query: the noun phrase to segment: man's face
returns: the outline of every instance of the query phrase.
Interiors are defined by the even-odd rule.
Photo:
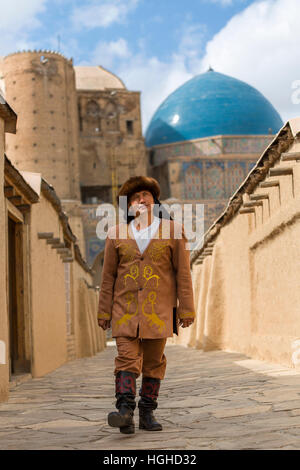
[[[135,216],[138,212],[141,214],[146,211],[151,211],[154,200],[153,196],[151,192],[147,190],[143,190],[134,193],[130,196],[128,204],[129,212],[134,211],[132,212]]]

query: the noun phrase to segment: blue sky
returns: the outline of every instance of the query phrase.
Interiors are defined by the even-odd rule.
[[[68,58],[72,57],[75,65],[102,65],[120,76],[130,90],[141,90],[143,123],[145,128],[156,108],[166,96],[191,77],[206,70],[210,63],[215,70],[243,80],[259,89],[275,106],[284,120],[300,115],[299,104],[292,101],[292,86],[300,79],[299,58],[300,24],[299,13],[299,0],[83,0],[0,0],[1,9],[0,28],[0,56],[22,49],[42,49],[59,50]]]
[[[170,55],[177,50],[178,39],[188,25],[197,25],[203,39],[203,43],[212,38],[227,22],[234,15],[253,2],[253,0],[236,0],[229,2],[202,0],[188,0],[184,2],[180,0],[145,0],[117,2],[67,0],[60,1],[44,2],[45,9],[37,15],[41,25],[31,31],[30,37],[31,41],[38,43],[42,40],[43,48],[58,48],[58,36],[60,36],[60,48],[62,53],[73,56],[75,64],[92,60],[95,47],[99,41],[111,42],[116,41],[121,37],[127,42],[130,49],[133,53],[138,53],[142,48],[148,56],[157,56],[162,60],[167,61]],[[121,4],[125,5],[124,11],[117,13],[117,9],[121,10]],[[110,11],[113,5],[117,7],[114,11]]]

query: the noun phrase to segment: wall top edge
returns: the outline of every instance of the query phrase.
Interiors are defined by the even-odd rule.
[[[6,55],[4,58],[4,60],[15,55],[28,54],[45,54],[49,55],[49,54],[58,56],[65,59],[65,60],[71,64],[73,64],[73,60],[72,58],[68,58],[64,55],[58,51],[52,50],[45,50],[41,49],[39,50],[33,49],[35,50],[24,50],[16,51]]]
[[[5,132],[16,134],[17,115],[15,112],[6,101],[2,95],[0,93],[0,117],[4,120],[5,124]]]
[[[165,144],[161,144],[156,146],[150,147],[148,147],[148,150],[154,150],[173,146],[182,145],[187,145],[191,143],[210,141],[217,139],[246,139],[244,138],[250,139],[254,139],[256,140],[260,138],[262,139],[269,138],[273,138],[277,135],[272,134],[246,135],[239,135],[236,134],[232,135],[217,135],[199,138],[197,139],[186,140],[175,142]]]
[[[5,161],[4,172],[5,176],[7,176],[18,189],[28,200],[31,204],[39,202],[39,195],[34,189],[26,180],[20,171],[16,168],[8,157],[4,154]]]

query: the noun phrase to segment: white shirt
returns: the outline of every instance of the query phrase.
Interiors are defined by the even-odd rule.
[[[150,241],[153,237],[157,231],[159,227],[161,219],[159,217],[153,216],[154,220],[153,220],[152,224],[151,224],[143,229],[137,230],[134,224],[134,220],[130,221],[132,231],[139,248],[140,252],[143,253],[147,247]]]

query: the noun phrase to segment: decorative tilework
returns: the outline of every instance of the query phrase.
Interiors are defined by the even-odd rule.
[[[205,221],[204,226],[205,232],[214,221],[216,217],[215,216],[216,212],[215,208],[215,204],[205,204],[204,213]]]
[[[236,166],[242,167],[243,170],[247,169],[246,168],[246,163],[248,162],[244,161],[228,160],[227,162],[227,166],[229,170],[236,168]]]
[[[205,198],[210,199],[217,199],[225,197],[224,172],[224,161],[206,161],[205,164],[204,176],[205,186]]]
[[[182,169],[184,172],[192,166],[195,167],[200,168],[198,169],[202,170],[203,165],[202,161],[194,161],[190,162],[183,162],[182,165]]]
[[[227,169],[228,185],[229,195],[231,195],[235,192],[238,187],[242,182],[246,175],[246,162],[244,161],[237,162],[235,161],[229,161],[228,160],[227,165],[228,171]]]
[[[210,203],[205,203],[204,212],[205,219],[204,224],[204,230],[207,231],[208,229],[215,221],[221,214],[224,210],[227,204],[227,200],[224,200],[217,203],[208,204]]]
[[[211,160],[207,160],[205,163],[205,168],[213,168],[218,167],[222,168],[223,171],[225,166],[224,161]]]
[[[241,136],[266,135],[271,131],[277,133],[283,124],[282,119],[269,101],[257,90],[241,80],[213,71],[207,71],[192,78],[171,93],[158,108],[152,118],[145,135],[145,143],[148,148],[163,144],[185,142],[209,136],[224,135]]]
[[[227,136],[206,138],[197,140],[191,142],[189,141],[181,143],[172,144],[162,147],[154,147],[155,156],[154,159],[156,165],[163,163],[168,157],[185,156],[191,156],[195,157],[206,156],[212,156],[222,154],[261,154],[264,149],[269,145],[274,136],[268,136],[240,137],[231,137]]]
[[[215,205],[215,209],[216,215],[218,215],[222,212],[223,212],[227,204],[228,203],[222,202],[224,203],[218,203]]]
[[[98,253],[104,249],[105,244],[105,240],[101,240],[97,238],[90,238],[85,242],[87,243],[87,247],[86,251],[88,256],[87,255],[87,260],[89,264],[92,264],[96,257]]]
[[[202,196],[202,162],[198,161],[199,162],[185,162],[182,164],[182,168],[184,175],[184,198],[194,200],[200,199]]]
[[[248,162],[248,166],[247,173],[249,173],[254,166],[255,166],[256,162]]]

